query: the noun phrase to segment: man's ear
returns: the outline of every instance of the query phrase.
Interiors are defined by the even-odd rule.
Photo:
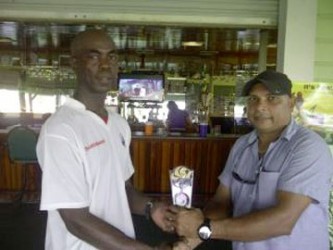
[[[296,102],[295,97],[293,94],[289,99],[291,100],[289,100],[290,104],[289,104],[292,111],[295,106],[295,100]]]

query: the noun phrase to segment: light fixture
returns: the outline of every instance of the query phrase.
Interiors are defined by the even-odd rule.
[[[185,41],[187,42],[182,42],[182,46],[187,47],[199,47],[203,46],[203,42],[191,41]]]
[[[275,43],[273,44],[269,44],[268,43],[267,48],[277,48],[277,44]]]

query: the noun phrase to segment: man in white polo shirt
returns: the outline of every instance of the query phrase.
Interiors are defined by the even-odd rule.
[[[107,92],[116,88],[118,69],[118,59],[114,43],[105,32],[98,30],[89,30],[79,34],[74,40],[71,47],[72,65],[77,77],[78,84],[73,98],[69,98],[65,104],[53,115],[46,122],[41,131],[37,148],[38,161],[43,171],[42,186],[41,209],[48,211],[45,249],[63,250],[68,249],[153,249],[135,239],[135,235],[131,213],[142,214],[146,211],[157,225],[165,231],[173,231],[167,218],[173,217],[167,206],[160,202],[151,203],[150,199],[135,190],[129,180],[134,172],[129,152],[131,132],[127,122],[117,113],[108,112],[104,105]],[[163,246],[154,249],[169,249]]]

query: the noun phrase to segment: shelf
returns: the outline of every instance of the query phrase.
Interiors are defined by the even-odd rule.
[[[240,69],[245,70],[250,69],[254,71],[258,68],[260,29],[246,29],[236,28],[232,29],[220,28],[199,27],[195,28],[184,27],[151,26],[120,24],[102,24],[114,40],[120,56],[119,64],[122,71],[141,70],[151,70],[162,71],[167,75],[176,75],[185,76],[188,82],[202,84],[206,75],[214,75],[233,74]],[[16,22],[0,22],[0,69],[4,71],[15,71],[20,72],[36,70],[40,67],[44,70],[56,71],[47,73],[45,75],[58,75],[60,67],[66,75],[70,71],[69,67],[70,43],[74,36],[84,27],[95,27],[91,24],[80,24]],[[273,66],[276,61],[276,48],[268,47],[267,52],[267,63]],[[268,45],[277,43],[277,30],[268,30]],[[201,47],[193,47],[183,46],[183,41],[195,41],[203,43]],[[183,94],[184,87],[180,84],[179,88],[174,90],[168,89],[172,93]]]
[[[119,49],[118,52],[121,55],[133,55],[142,56],[142,55],[154,57],[155,56],[167,55],[170,56],[181,56],[179,57],[185,56],[192,57],[190,56],[197,57],[218,57],[229,56],[242,57],[253,56],[258,55],[259,51],[258,50],[246,51],[241,50],[237,51],[228,51],[224,50],[220,51],[213,51],[197,50],[175,49],[170,50],[162,49],[136,50],[138,49]]]

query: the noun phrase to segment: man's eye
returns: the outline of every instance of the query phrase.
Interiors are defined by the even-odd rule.
[[[257,101],[257,98],[253,96],[249,96],[247,99],[247,100],[248,103],[252,103]]]
[[[98,60],[99,59],[99,55],[97,54],[89,54],[88,57],[89,59]]]
[[[280,98],[279,97],[274,95],[269,95],[267,98],[267,100],[271,102],[276,101]]]
[[[116,54],[109,54],[109,59],[112,61],[117,61],[118,59],[118,55]]]

